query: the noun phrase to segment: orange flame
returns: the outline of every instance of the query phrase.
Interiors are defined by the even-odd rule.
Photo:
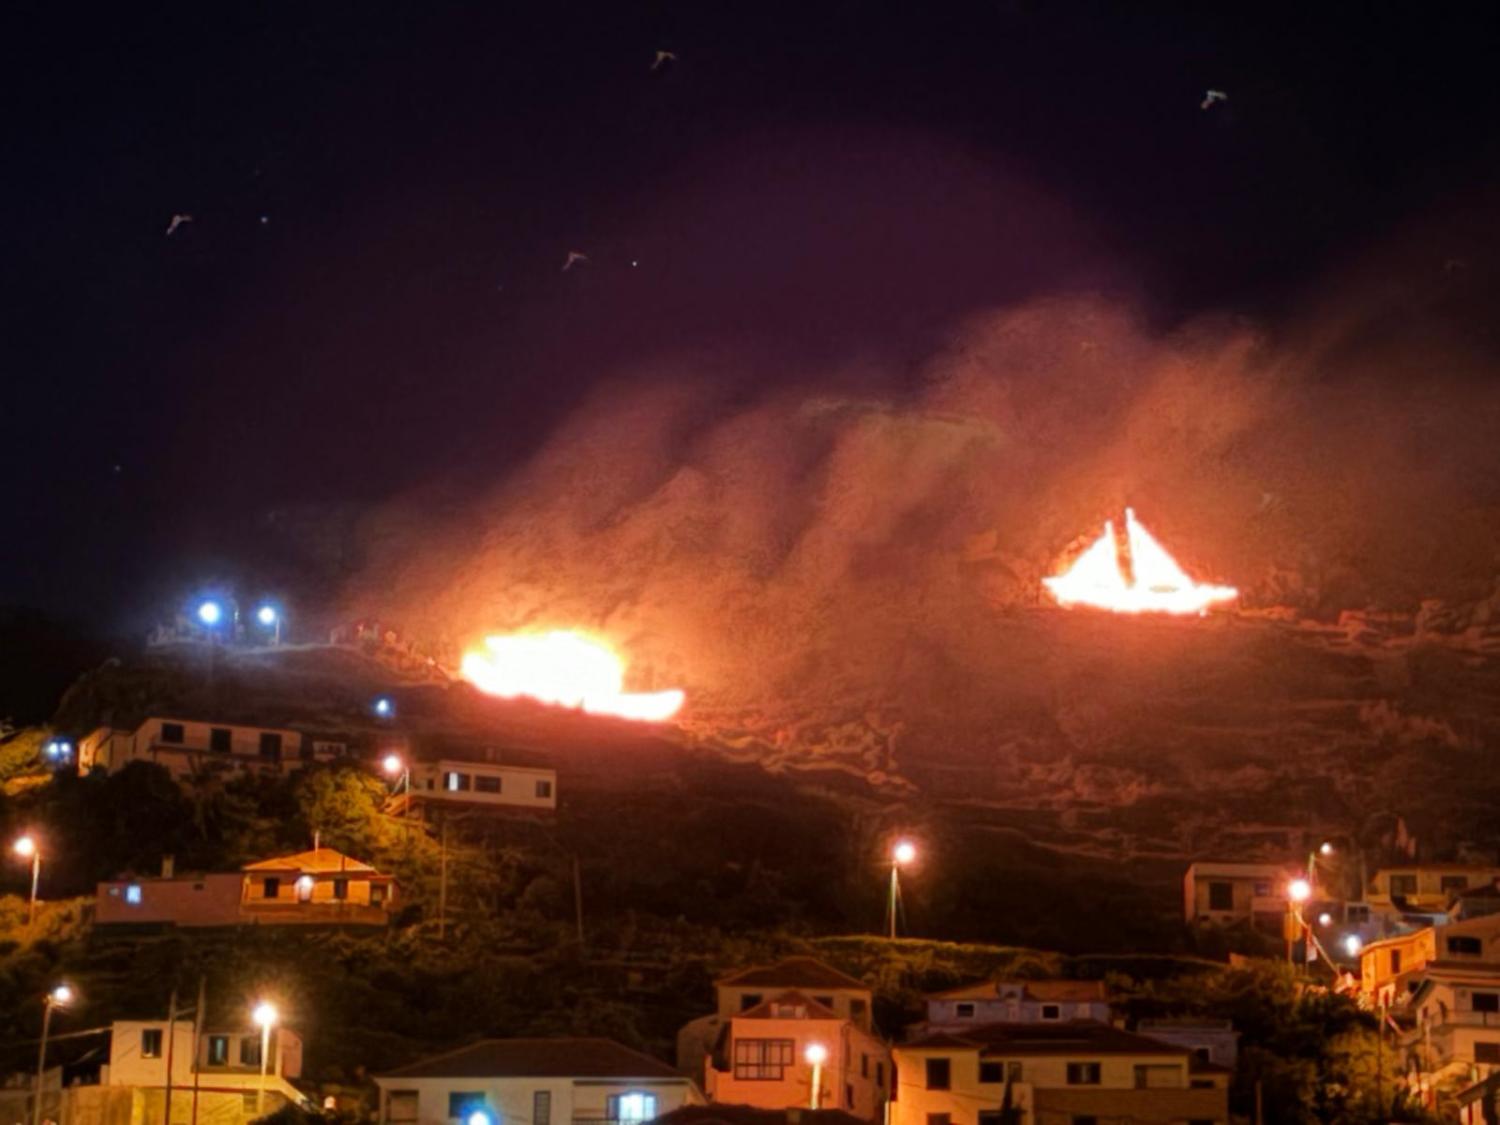
[[[1124,613],[1159,612],[1175,614],[1203,614],[1211,604],[1235,599],[1238,590],[1228,586],[1197,585],[1126,508],[1127,543],[1132,579],[1128,581],[1119,556],[1113,524],[1106,521],[1103,535],[1078,557],[1066,573],[1042,581],[1061,606],[1083,605]]]
[[[580,709],[589,713],[657,723],[671,718],[683,705],[685,694],[679,690],[632,694],[623,690],[625,666],[621,658],[604,643],[575,632],[558,630],[544,633],[498,635],[486,637],[483,651],[471,650],[462,658],[461,675],[483,692],[505,698],[527,697],[548,704]]]

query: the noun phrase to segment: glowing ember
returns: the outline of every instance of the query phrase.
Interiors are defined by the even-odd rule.
[[[1132,509],[1126,509],[1126,520],[1129,579],[1119,554],[1113,524],[1107,521],[1103,535],[1086,550],[1065,573],[1042,581],[1061,606],[1083,605],[1125,613],[1158,612],[1177,614],[1202,614],[1211,604],[1234,599],[1238,591],[1231,587],[1196,584],[1135,518]]]
[[[483,692],[506,698],[527,697],[541,702],[580,709],[590,713],[643,721],[664,721],[674,715],[684,703],[684,692],[677,690],[648,693],[624,692],[624,662],[603,643],[567,630],[543,633],[491,636],[485,639],[485,651],[472,651],[463,656],[461,675]]]

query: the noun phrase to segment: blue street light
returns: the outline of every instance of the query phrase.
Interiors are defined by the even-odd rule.
[[[382,696],[376,699],[373,704],[373,710],[376,715],[381,718],[390,718],[394,717],[396,710],[394,701],[390,697]]]
[[[223,609],[219,602],[210,599],[202,602],[197,609],[197,617],[204,626],[211,628],[219,624],[223,617]]]

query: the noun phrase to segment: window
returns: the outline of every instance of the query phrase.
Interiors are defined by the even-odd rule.
[[[1389,878],[1389,893],[1393,896],[1410,896],[1417,894],[1417,876],[1413,874],[1391,874]]]
[[[1369,921],[1370,913],[1369,905],[1364,904],[1351,904],[1346,907],[1346,920],[1350,923],[1363,923]]]
[[[1402,960],[1401,950],[1391,950],[1389,958],[1390,970],[1393,975],[1401,972]]]
[[[469,774],[451,771],[445,774],[445,788],[449,791],[467,791],[471,789],[472,780]]]
[[[1073,1115],[1070,1119],[1070,1125],[1098,1125],[1098,1117],[1091,1115]]]
[[[320,748],[330,744],[315,742],[303,736],[300,741],[298,753],[299,759],[303,761],[309,761],[314,760],[319,756]],[[325,756],[332,756],[331,753]]]
[[[928,1090],[946,1090],[951,1088],[951,1059],[944,1057],[928,1058],[925,1063],[925,1085]]]
[[[1179,1066],[1167,1065],[1138,1065],[1134,1067],[1135,1084],[1136,1088],[1180,1088],[1182,1084],[1182,1071]]]
[[[262,732],[259,737],[259,753],[261,758],[273,761],[280,761],[282,754],[283,737],[280,733]]]
[[[1471,1010],[1477,1012],[1500,1013],[1500,993],[1482,992],[1474,992],[1471,998]]]
[[[474,1111],[485,1108],[485,1097],[482,1091],[451,1091],[448,1096],[448,1118],[465,1121]]]
[[[782,1081],[786,1068],[793,1064],[794,1041],[790,1039],[742,1039],[734,1041],[734,1076],[736,1080],[756,1081],[761,1080]]]
[[[279,897],[279,890],[281,881],[279,877],[266,877],[263,881],[263,898],[268,899],[274,899]]]
[[[1500,1042],[1474,1042],[1474,1049],[1475,1063],[1500,1064]]]
[[[1059,1020],[1061,1017],[1061,1010],[1059,1005],[1053,1004],[1046,1004],[1041,1006],[1041,1018],[1044,1020]]]
[[[213,1066],[228,1066],[229,1054],[229,1037],[225,1035],[210,1035],[208,1039],[207,1064]]]
[[[1066,1069],[1066,1080],[1068,1085],[1099,1085],[1101,1080],[1101,1064],[1097,1062],[1069,1062]]]
[[[140,905],[142,901],[142,887],[138,884],[129,884],[125,889],[125,902],[130,905]]]
[[[1439,881],[1440,891],[1444,892],[1461,891],[1466,890],[1468,886],[1467,876],[1462,875],[1441,875]]]
[[[185,738],[183,725],[178,723],[163,723],[161,726],[160,741],[165,744],[182,744]]]
[[[951,1115],[948,1113],[928,1113],[926,1116],[926,1125],[951,1125]]]
[[[1228,882],[1210,882],[1208,886],[1208,905],[1210,910],[1219,911],[1229,911],[1234,909],[1233,885]]]
[[[827,1008],[834,1009],[834,997],[830,995],[818,995],[813,997],[815,1002]]]
[[[215,752],[224,753],[230,752],[232,748],[232,731],[228,728],[210,728],[210,749]]]
[[[1004,1081],[1004,1064],[1000,1062],[989,1062],[981,1061],[979,1065],[979,1083],[984,1084],[997,1084]]]
[[[852,999],[849,1001],[850,1019],[857,1023],[863,1024],[867,1014],[867,1005],[865,1000],[861,999]]]
[[[759,1005],[763,999],[761,994],[753,993],[744,993],[740,999],[740,1011],[747,1011]]]
[[[970,1019],[974,1018],[975,1012],[975,1005],[971,1003],[962,1002],[955,1005],[955,1014],[957,1019]]]
[[[142,1030],[140,1048],[141,1057],[150,1059],[161,1058],[163,1031],[159,1028],[148,1028]]]
[[[298,903],[308,903],[312,901],[315,882],[312,876],[304,875],[299,877],[294,885]]]
[[[870,1071],[870,1059],[868,1053],[861,1053],[861,1064],[860,1069],[862,1078],[868,1078]]]
[[[1460,936],[1451,936],[1446,939],[1447,950],[1449,954],[1468,955],[1482,955],[1482,941],[1477,937]]]
[[[877,1060],[875,1068],[875,1079],[877,1087],[884,1088],[884,1066],[883,1061]]]
[[[418,1120],[419,1094],[414,1090],[391,1090],[387,1096],[387,1110],[386,1119],[389,1125],[414,1125]]]
[[[538,780],[535,784],[535,794],[538,799],[551,799],[553,791],[553,784],[551,780]]]
[[[612,1121],[618,1122],[622,1125],[640,1125],[640,1123],[653,1120],[657,1115],[657,1098],[654,1093],[630,1092],[620,1095],[611,1095],[607,1101],[607,1116]]]
[[[502,793],[502,779],[498,776],[479,775],[475,779],[475,790],[479,792],[492,793]]]
[[[370,902],[372,906],[382,906],[386,900],[386,887],[382,884],[372,884],[370,890]]]
[[[1010,1125],[1006,1118],[1013,1116],[1005,1114],[997,1110],[980,1110],[977,1116],[979,1125]]]
[[[852,1083],[845,1083],[845,1102],[846,1108],[852,1109],[854,1105],[854,1088]]]
[[[332,880],[332,893],[335,900],[342,901],[348,899],[348,892],[349,882],[347,878],[336,878]]]
[[[259,1067],[261,1062],[261,1042],[259,1036],[253,1035],[244,1037],[240,1040],[239,1051],[239,1061],[242,1066],[253,1067]]]
[[[538,1090],[533,1093],[533,1102],[532,1125],[550,1125],[551,1107],[551,1090]]]

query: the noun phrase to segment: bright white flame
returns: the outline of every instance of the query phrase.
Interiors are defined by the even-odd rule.
[[[912,842],[903,840],[897,843],[893,850],[893,857],[895,864],[904,865],[911,863],[916,857],[916,847]]]
[[[1132,578],[1128,583],[1120,560],[1112,522],[1106,522],[1103,535],[1081,554],[1065,574],[1043,579],[1043,583],[1062,606],[1084,605],[1123,613],[1162,612],[1176,614],[1202,614],[1210,605],[1238,597],[1235,588],[1195,583],[1127,508],[1126,531]]]
[[[548,704],[578,708],[590,713],[643,721],[665,721],[677,712],[685,700],[683,691],[675,690],[647,693],[624,692],[624,662],[605,644],[577,633],[559,630],[545,633],[490,636],[485,639],[485,651],[471,651],[462,658],[461,675],[483,692],[505,698],[527,697]]]

